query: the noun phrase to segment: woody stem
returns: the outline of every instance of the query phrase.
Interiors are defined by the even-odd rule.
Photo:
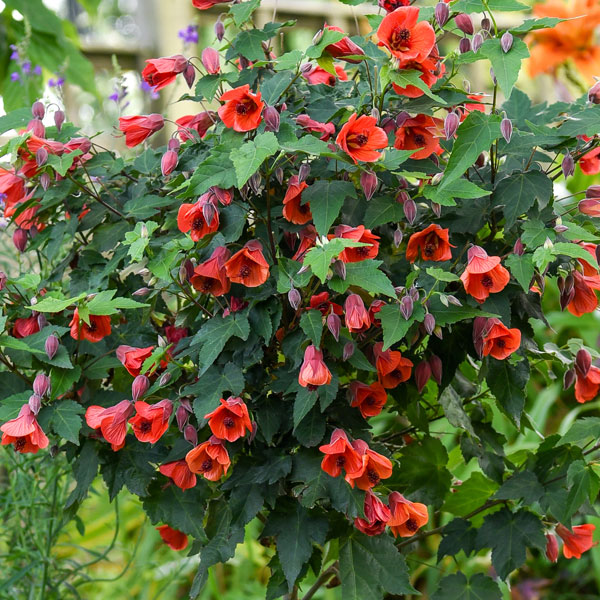
[[[302,599],[303,600],[310,600],[318,590],[321,587],[330,579],[332,575],[336,575],[338,571],[339,564],[337,560],[329,568],[322,572],[316,581],[313,585],[308,591]]]

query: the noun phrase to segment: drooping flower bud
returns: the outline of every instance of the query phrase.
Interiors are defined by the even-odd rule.
[[[203,217],[209,227],[213,222],[216,216],[217,210],[213,203],[209,201],[207,201],[202,204],[202,209]]]
[[[431,376],[431,367],[427,361],[421,361],[416,367],[414,372],[415,382],[417,386],[418,393],[421,393],[426,385]]]
[[[574,160],[571,154],[568,152],[564,157],[561,164],[561,168],[564,176],[566,177],[574,175],[575,165]]]
[[[276,108],[272,106],[266,106],[263,113],[265,125],[265,131],[278,132],[280,127],[280,115]]]
[[[48,151],[43,147],[42,147],[37,150],[36,155],[36,163],[38,167],[40,167],[44,165],[47,161],[48,157]]]
[[[395,247],[397,248],[401,245],[403,237],[403,232],[398,228],[394,231],[393,238],[393,242]]]
[[[37,394],[33,393],[29,398],[28,403],[30,409],[35,416],[39,413],[41,406],[41,402],[42,398]]]
[[[40,177],[40,183],[45,192],[46,191],[47,191],[50,185],[51,181],[50,176],[46,173],[42,173]]]
[[[220,57],[218,51],[211,47],[205,47],[201,54],[201,60],[204,67],[209,74],[218,74],[220,71]]]
[[[170,381],[172,376],[170,372],[167,371],[163,373],[159,379],[159,386],[162,387],[166,386]]]
[[[591,198],[600,199],[600,185],[596,184],[588,187],[586,191],[586,198]]]
[[[193,65],[190,63],[185,69],[182,74],[185,81],[189,88],[191,89],[194,83],[196,76],[196,71]]]
[[[592,360],[591,354],[584,347],[577,352],[575,362],[576,369],[584,376],[586,376],[591,368]]]
[[[33,384],[33,389],[34,393],[41,397],[45,396],[45,395],[50,393],[51,385],[50,379],[47,375],[43,374],[38,374],[35,378]]]
[[[440,358],[436,355],[432,355],[429,360],[429,364],[431,369],[431,373],[434,379],[438,385],[441,385],[442,375],[442,362]]]
[[[471,16],[465,13],[461,13],[455,17],[455,23],[458,28],[463,32],[468,35],[472,35],[474,32],[474,28]]]
[[[378,179],[375,173],[371,171],[362,171],[360,177],[360,183],[367,200],[368,201],[371,199],[377,187],[378,183]]]
[[[220,18],[215,22],[214,29],[215,35],[218,41],[221,42],[225,34],[225,27],[223,23]]]
[[[26,247],[27,243],[28,236],[27,231],[21,228],[17,228],[13,235],[13,241],[14,245],[19,252],[24,252]]]
[[[556,537],[553,533],[547,533],[546,536],[547,543],[545,552],[547,557],[552,563],[556,563],[558,559],[558,541]]]
[[[189,419],[189,413],[184,406],[180,405],[176,411],[176,421],[178,425],[179,431],[183,431],[186,426]]]
[[[442,29],[447,22],[449,17],[449,8],[446,2],[441,1],[436,5],[434,13],[436,21],[439,27]]]
[[[412,314],[414,307],[414,303],[413,298],[409,295],[405,295],[400,302],[400,311],[404,318],[408,320]]]
[[[327,326],[329,330],[337,342],[339,340],[339,336],[341,325],[341,321],[340,317],[336,314],[332,312],[328,315],[326,320]]]
[[[45,342],[45,351],[47,356],[49,360],[52,360],[58,351],[60,343],[58,337],[54,334],[50,334],[47,338]]]
[[[513,253],[519,256],[521,256],[524,254],[525,248],[521,238],[517,238],[513,247]]]
[[[57,110],[54,114],[54,122],[57,129],[60,133],[60,131],[65,120],[65,113],[61,110]]]
[[[588,101],[594,104],[600,104],[600,81],[599,81],[589,90],[588,95]]]
[[[457,130],[460,123],[460,119],[456,112],[452,111],[446,117],[444,121],[444,133],[447,140],[452,139],[456,133]]]
[[[0,291],[2,291],[6,285],[7,277],[6,273],[2,271],[0,271]]]
[[[417,216],[417,207],[415,201],[411,198],[404,202],[403,206],[403,210],[406,218],[408,222],[412,225],[415,221]]]
[[[343,352],[343,361],[347,360],[353,355],[355,350],[355,346],[353,342],[348,342],[344,345]]]
[[[459,43],[459,52],[462,54],[470,51],[471,49],[471,41],[467,38],[461,38],[460,42]]]
[[[483,37],[481,33],[478,33],[474,35],[474,36],[471,44],[473,52],[477,52],[479,50],[483,43]]]
[[[39,313],[37,317],[37,321],[39,329],[41,330],[48,325],[48,322],[45,314],[43,313]]]
[[[508,53],[511,48],[512,48],[513,42],[513,35],[508,31],[507,31],[502,35],[501,40],[501,46],[504,53]]]
[[[163,176],[167,176],[172,173],[177,165],[178,161],[178,154],[173,150],[167,150],[163,155],[161,161],[161,169]]]
[[[301,183],[306,180],[310,173],[311,169],[309,164],[307,163],[302,163],[299,169],[298,174],[298,183]]]
[[[150,386],[150,382],[147,376],[139,374],[141,375],[136,376],[132,383],[132,398],[135,403],[139,398],[143,397],[148,390]]]
[[[167,147],[168,147],[168,150],[178,151],[180,149],[181,143],[176,137],[173,137],[169,139]]]
[[[563,388],[565,391],[571,387],[574,383],[576,379],[576,372],[574,368],[571,368],[566,371],[565,371],[563,379]]]
[[[302,300],[301,294],[296,288],[292,287],[288,293],[288,300],[293,309],[296,310],[300,307]]]
[[[313,45],[317,45],[321,40],[322,39],[324,34],[324,30],[322,29],[320,29],[320,30],[316,32],[312,39],[312,43]]]
[[[431,207],[435,215],[439,218],[441,215],[441,205],[438,203],[432,201],[431,203]]]
[[[132,295],[136,297],[143,297],[147,295],[152,291],[150,288],[146,287],[142,287],[132,292]]]
[[[32,119],[27,126],[27,130],[31,132],[38,137],[45,137],[45,127],[41,121],[37,119]]]
[[[505,117],[501,121],[500,127],[501,133],[508,144],[512,136],[513,128],[511,120]]]
[[[494,69],[492,68],[490,68],[490,76],[494,85],[497,85],[497,79],[495,75]]]
[[[490,19],[486,17],[484,17],[481,21],[481,28],[486,31],[489,32],[491,31],[491,27],[492,25]]]
[[[244,56],[239,56],[239,61],[238,63],[241,70],[247,69],[250,65],[251,64],[249,60]]]
[[[346,265],[343,261],[339,260],[335,260],[332,265],[332,268],[335,274],[343,280],[347,279],[346,278],[347,271],[346,270]]]
[[[457,298],[453,295],[447,295],[446,297],[449,304],[451,304],[459,307],[462,306],[462,302]]]
[[[184,439],[188,442],[195,447],[198,443],[198,439],[197,430],[193,426],[188,424],[184,429]]]
[[[282,168],[281,167],[277,167],[277,169],[275,171],[275,177],[279,184],[281,185],[283,184],[284,172]]]
[[[33,117],[40,120],[44,118],[45,113],[45,109],[44,105],[41,101],[37,101],[33,103],[32,108],[32,113]]]
[[[430,335],[433,333],[435,326],[435,317],[431,313],[427,313],[424,318],[424,322],[423,320],[425,330],[428,335]]]

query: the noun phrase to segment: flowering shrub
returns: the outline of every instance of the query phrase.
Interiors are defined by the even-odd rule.
[[[2,443],[17,452],[64,453],[73,465],[74,486],[64,508],[75,511],[99,471],[112,500],[124,486],[137,496],[167,545],[200,557],[191,595],[198,596],[211,566],[231,558],[248,522],[257,516],[264,524],[260,539],[274,549],[266,598],[296,597],[311,571],[317,582],[303,596],[307,600],[324,584],[341,585],[344,598],[369,599],[416,593],[405,558],[430,536],[439,536],[438,558],[491,550],[494,578],[479,572],[468,579],[453,563],[431,598],[501,597],[499,584],[523,565],[529,552],[557,561],[560,536],[565,558],[578,557],[593,545],[593,524],[575,525],[590,510],[600,485],[594,465],[600,419],[577,419],[564,435],[547,435],[517,454],[508,454],[500,420],[517,431],[538,430],[528,411],[528,382],[534,368],[548,378],[562,377],[571,402],[587,403],[600,393],[598,353],[576,338],[537,346],[532,324],[546,321],[541,303],[545,295],[575,316],[595,311],[600,284],[595,219],[600,213],[597,185],[566,199],[555,196],[553,182],[573,174],[576,162],[599,149],[600,109],[597,90],[569,104],[535,105],[514,85],[528,50],[521,36],[554,27],[560,18],[530,19],[508,31],[499,30],[486,1],[460,0],[430,8],[383,1],[383,14],[367,16],[373,31],[363,38],[326,25],[308,47],[274,55],[272,41],[285,35],[293,22],[251,25],[258,0],[229,5],[215,27],[217,43],[195,60],[179,55],[148,60],[142,77],[158,90],[184,77],[190,114],[173,124],[157,114],[122,116],[118,126],[135,155],[124,159],[80,136],[57,110],[51,127],[43,103],[35,102],[32,119],[19,112],[2,119],[3,128],[19,130],[5,149],[14,159],[0,174],[4,211],[23,270],[1,276]],[[460,74],[462,64],[490,61],[492,95],[473,94]],[[165,130],[170,137],[164,149],[141,146]],[[193,0],[200,11],[224,2]],[[458,482],[454,473],[468,464],[468,480]],[[506,1],[499,8],[521,9],[521,3]],[[480,28],[473,13],[486,12]],[[444,436],[430,423],[445,424]]]

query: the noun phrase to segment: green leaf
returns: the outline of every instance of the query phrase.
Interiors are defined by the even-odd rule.
[[[326,235],[338,215],[347,197],[355,198],[357,197],[354,185],[350,182],[333,180],[334,181],[323,180],[319,180],[304,190],[302,199],[303,203],[310,203],[311,211],[315,227],[320,235]]]
[[[346,600],[380,600],[386,592],[396,595],[412,594],[417,593],[410,583],[408,570],[404,558],[395,546],[391,537],[384,535],[370,537],[359,533],[355,533],[341,542],[339,553],[340,569],[340,578],[342,582],[342,597]]]
[[[73,152],[65,153],[61,156],[53,154],[49,154],[46,164],[53,168],[57,173],[64,177],[69,169],[70,169],[76,157],[82,154],[82,150],[74,150]]]
[[[516,0],[487,0],[485,5],[482,0],[458,0],[453,6],[453,10],[460,12],[472,13],[475,12],[482,12],[487,10],[500,12],[511,11],[523,11],[528,9],[528,6]]]
[[[450,424],[454,426],[466,430],[472,437],[477,437],[474,431],[470,420],[464,409],[461,397],[456,392],[452,386],[447,386],[439,397],[439,401]]]
[[[326,426],[326,421],[318,407],[314,406],[309,412],[294,428],[294,435],[301,445],[308,447],[312,447],[318,444],[322,441],[325,434]]]
[[[588,465],[582,460],[577,460],[570,464],[567,473],[567,482],[570,487],[564,511],[565,515],[572,516],[587,499],[593,503],[597,497],[600,486],[600,480],[590,465]]]
[[[453,146],[451,155],[446,168],[445,173],[438,188],[438,193],[445,192],[451,183],[460,178],[466,170],[474,164],[481,152],[489,149],[491,145],[500,135],[500,115],[486,115],[479,111],[472,111],[457,129],[457,137]]]
[[[564,19],[548,17],[537,19],[527,19],[518,26],[510,28],[510,31],[515,34],[520,34],[535,30],[550,28],[554,28],[559,23],[564,21]]]
[[[455,518],[443,528],[443,538],[439,545],[437,559],[439,563],[444,556],[453,556],[462,550],[467,557],[474,551],[477,533],[477,530],[471,527],[471,522],[460,518]]]
[[[448,494],[443,510],[458,516],[463,517],[482,506],[498,489],[498,484],[485,476],[481,473],[475,472],[454,491]]]
[[[86,411],[83,407],[75,401],[63,399],[54,403],[51,407],[52,410],[50,418],[50,422],[53,429],[60,436],[73,443],[79,445],[79,432],[82,426],[82,420],[81,415]]]
[[[365,227],[371,229],[379,225],[390,223],[396,223],[404,221],[405,217],[402,205],[393,198],[382,196],[376,196],[368,203],[364,219]]]
[[[301,389],[297,392],[294,403],[293,414],[293,418],[294,428],[296,428],[313,407],[318,399],[318,394],[316,390],[312,391],[305,387],[301,387]]]
[[[61,299],[49,297],[45,297],[35,305],[27,307],[38,312],[57,313],[62,311],[75,304],[86,296],[85,293],[78,296],[66,299]]]
[[[238,149],[231,151],[230,158],[233,164],[235,170],[238,188],[243,187],[249,179],[259,168],[266,159],[276,153],[279,148],[279,146],[276,136],[271,132],[266,132],[257,135],[255,139],[247,141]]]
[[[488,372],[486,379],[490,389],[497,399],[499,407],[519,426],[521,417],[525,403],[525,391],[526,385],[529,379],[529,364],[527,360],[523,360],[513,365],[507,360],[497,360],[490,357]]]
[[[446,577],[441,580],[438,588],[432,597],[432,600],[502,600],[503,596],[496,582],[492,579],[480,573],[474,575],[468,581],[463,573],[460,572]]]
[[[186,395],[193,394],[198,396],[193,403],[194,412],[198,420],[202,421],[204,415],[218,407],[219,399],[223,397],[226,390],[230,395],[237,396],[243,391],[244,385],[244,377],[241,368],[237,365],[231,362],[226,364],[224,368],[212,366],[193,384],[184,388]]]
[[[311,268],[312,272],[324,283],[332,260],[338,256],[346,247],[360,247],[370,245],[343,238],[334,238],[325,242],[325,239],[323,244],[310,249],[307,253],[304,258],[303,264]]]
[[[26,126],[32,117],[30,108],[25,107],[14,110],[0,118],[0,134],[3,134],[11,130],[17,130]]]
[[[174,267],[180,250],[176,248],[163,248],[158,255],[147,264],[148,270],[155,276],[163,280],[170,280],[170,275],[171,271]]]
[[[323,318],[321,312],[317,310],[307,310],[302,315],[300,321],[300,325],[305,334],[311,339],[314,345],[318,348],[320,347],[323,328]]]
[[[438,281],[449,282],[461,280],[458,276],[448,271],[435,267],[426,267],[426,273]]]
[[[540,483],[536,475],[531,471],[521,471],[516,473],[504,482],[493,498],[516,500],[522,499],[528,504],[532,504],[540,499],[545,492],[544,488]]]
[[[296,49],[285,53],[279,57],[276,61],[276,70],[280,71],[294,69],[299,65],[302,59],[303,55],[301,50]]]
[[[343,293],[351,286],[359,287],[373,294],[383,294],[395,299],[397,295],[391,282],[387,276],[378,268],[383,262],[378,260],[369,259],[354,263],[348,263],[346,266],[346,278],[343,280],[337,276],[333,277],[329,282],[329,287],[339,293]]]
[[[433,93],[429,87],[421,80],[422,72],[417,70],[402,70],[398,71],[391,68],[389,64],[385,64],[381,69],[380,73],[380,77],[382,88],[386,86],[388,82],[392,82],[402,88],[413,86],[423,91],[426,96],[443,105],[447,103],[440,97]]]
[[[505,260],[505,266],[509,268],[512,276],[515,278],[525,292],[529,292],[531,282],[535,271],[531,254],[525,254],[521,256],[512,253]]]
[[[546,541],[540,519],[533,514],[525,510],[520,510],[514,513],[507,508],[502,508],[500,511],[486,516],[483,524],[478,533],[477,542],[479,548],[492,548],[492,564],[500,578],[506,579],[512,571],[520,567],[525,561],[527,547],[536,547],[543,551],[546,545]]]
[[[514,172],[498,182],[493,194],[494,205],[504,205],[503,211],[506,221],[506,228],[511,228],[519,216],[528,212],[537,199],[540,206],[545,206],[553,193],[552,181],[543,173],[537,170],[522,172]]]
[[[323,29],[323,34],[318,43],[315,45],[310,45],[306,51],[306,56],[312,59],[316,59],[320,57],[327,46],[335,43],[341,40],[345,35],[344,33],[331,30],[332,29]]]
[[[410,327],[413,323],[422,321],[425,313],[423,307],[419,302],[414,305],[413,312],[409,319],[405,319],[400,310],[400,305],[395,303],[383,306],[379,314],[383,330],[383,350],[387,350],[395,343],[403,339]]]
[[[187,189],[186,197],[190,197],[200,195],[207,191],[211,186],[217,186],[226,189],[233,187],[237,185],[236,173],[229,155],[233,152],[230,147],[223,144],[218,146],[213,147],[209,156],[196,167],[192,176],[189,181],[184,183],[181,187]]]
[[[162,208],[170,206],[175,202],[173,197],[168,196],[147,195],[133,199],[126,202],[123,208],[126,215],[138,219],[146,219],[156,214]]]
[[[510,97],[513,88],[517,80],[521,66],[522,60],[530,56],[526,43],[518,37],[514,35],[512,46],[508,52],[504,52],[501,45],[501,40],[497,38],[490,39],[484,42],[479,51],[483,55],[487,57],[490,61],[500,88],[507,99]]]
[[[423,189],[423,196],[443,206],[456,206],[455,198],[466,199],[475,199],[490,195],[490,191],[486,190],[463,178],[460,178],[446,185],[441,192],[439,186],[426,185]]]
[[[260,0],[249,0],[249,1],[240,3],[240,4],[230,6],[229,12],[233,17],[234,22],[236,27],[240,27],[249,19],[252,14],[260,5]]]
[[[562,255],[570,257],[584,260],[596,269],[600,269],[595,257],[579,245],[575,243],[556,242],[551,248],[552,254],[556,256]]]
[[[75,503],[83,500],[87,495],[90,486],[96,477],[98,471],[99,459],[95,447],[94,441],[87,439],[83,444],[79,455],[73,465],[73,474],[77,484],[67,499],[64,508],[68,508]]]
[[[583,446],[591,440],[596,440],[600,438],[600,417],[588,417],[586,418],[577,419],[558,443],[558,445],[569,443],[575,444],[579,446]]]
[[[81,378],[81,367],[75,366],[74,368],[68,369],[64,369],[56,367],[52,367],[50,374],[52,390],[51,388],[51,394],[54,399],[63,394],[73,387],[73,385]]]
[[[281,149],[286,152],[293,153],[301,152],[306,154],[318,156],[324,153],[330,152],[330,150],[327,143],[312,135],[305,135],[296,140],[281,142]],[[325,182],[316,182],[320,184]],[[349,183],[347,182],[339,182],[342,183]],[[308,193],[308,188],[305,193]]]

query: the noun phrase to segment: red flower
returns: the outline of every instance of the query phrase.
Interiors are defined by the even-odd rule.
[[[408,6],[410,4],[410,0],[379,0],[378,5],[382,8],[388,13],[394,12],[397,8],[404,6]]]
[[[188,337],[189,333],[188,329],[184,327],[178,327],[171,325],[169,325],[164,328],[166,338],[168,343],[173,345],[173,347],[176,347],[179,341],[187,337]]]
[[[167,525],[161,525],[163,526],[156,527],[164,543],[172,549],[177,551],[185,549],[188,544],[188,538],[186,534]]]
[[[383,343],[379,342],[375,344],[373,351],[376,361],[376,367],[378,374],[379,381],[384,388],[389,389],[395,388],[401,383],[407,381],[411,375],[413,364],[409,359],[403,358],[399,351],[386,350],[382,351]]]
[[[421,72],[420,78],[430,89],[436,81],[444,75],[445,71],[444,65],[440,60],[438,49],[435,44],[428,58],[419,61],[415,60],[401,61],[398,65],[398,69],[403,70],[417,70]],[[417,98],[423,96],[425,92],[421,89],[413,85],[409,85],[405,87],[401,87],[393,82],[392,86],[396,94],[410,98]]]
[[[359,489],[368,490],[378,484],[380,480],[389,478],[392,474],[393,469],[391,461],[384,456],[370,449],[367,443],[362,440],[356,440],[351,444],[361,457],[362,461],[362,466],[360,470],[355,473],[347,473],[345,478],[352,488],[355,484]]]
[[[73,339],[77,339],[87,340],[92,343],[100,342],[105,337],[111,334],[111,327],[110,316],[106,315],[89,315],[89,325],[84,321],[79,319],[78,309],[76,307],[72,319],[69,324],[71,329],[70,334]]]
[[[396,131],[395,136],[394,148],[402,150],[419,150],[411,155],[411,158],[417,160],[426,158],[433,154],[441,154],[443,151],[439,143],[439,139],[443,126],[443,120],[426,115],[420,114],[415,117],[409,118],[403,122]]]
[[[571,531],[563,525],[559,523],[556,528],[556,533],[563,539],[563,554],[567,559],[572,558],[581,558],[581,554],[585,552],[598,543],[593,543],[593,533],[596,527],[592,524],[586,524],[578,526],[574,526]]]
[[[312,296],[310,300],[310,309],[316,309],[320,311],[323,316],[325,316],[332,312],[340,316],[343,312],[343,308],[339,304],[329,301],[329,293],[325,291],[325,292],[320,293]]]
[[[345,324],[349,331],[351,333],[364,331],[370,327],[371,323],[368,312],[361,297],[356,294],[350,294],[346,300],[344,305],[345,317]]]
[[[263,256],[262,245],[258,240],[251,240],[245,244],[245,246],[231,257],[225,264],[226,273],[232,283],[238,283],[248,287],[256,287],[261,285],[269,278],[269,265]]]
[[[348,81],[348,76],[347,74],[341,65],[335,65],[334,67],[337,77],[328,71],[319,66],[314,65],[310,71],[303,72],[302,75],[307,81],[309,85],[325,84],[331,87],[335,86],[337,80],[344,81]]]
[[[152,114],[150,115],[123,117],[119,117],[119,128],[125,135],[125,142],[128,147],[132,147],[136,146],[145,140],[150,136],[164,127],[164,120],[161,114]]]
[[[312,119],[307,115],[299,115],[296,119],[296,124],[307,131],[321,134],[319,139],[326,141],[335,134],[335,127],[333,123],[322,123]]]
[[[213,435],[209,439],[188,452],[185,459],[190,470],[195,473],[201,474],[210,481],[217,481],[226,473],[231,463],[226,449],[222,441],[217,438]]]
[[[434,30],[427,21],[417,22],[419,14],[419,8],[410,6],[411,7],[401,7],[384,17],[377,31],[378,45],[386,47],[394,57],[402,61],[413,60],[421,61],[429,55],[436,41]]]
[[[0,193],[4,194],[6,197],[4,201],[7,208],[15,205],[24,200],[27,194],[24,180],[16,175],[13,169],[8,170],[0,167]]]
[[[484,249],[478,246],[472,246],[468,252],[468,263],[465,270],[460,278],[464,285],[466,292],[473,297],[480,303],[484,302],[488,298],[491,293],[496,293],[502,291],[506,286],[510,279],[510,272],[500,264],[501,259],[497,256],[489,256]]]
[[[206,10],[211,8],[216,5],[226,3],[231,0],[192,0],[192,5],[196,8],[200,10]]]
[[[184,203],[179,207],[177,219],[178,228],[183,233],[190,232],[191,239],[196,243],[205,236],[215,232],[219,227],[219,213],[212,203],[210,208],[212,219],[209,225],[206,219],[204,205],[208,203],[201,198],[193,204]]]
[[[244,132],[256,129],[260,124],[262,119],[261,114],[265,103],[261,101],[261,92],[254,94],[250,91],[250,86],[247,84],[221,94],[220,101],[226,103],[218,109],[218,113],[226,127],[231,128],[239,132]]]
[[[558,540],[554,534],[549,533],[545,536],[547,541],[546,548],[546,557],[553,563],[557,562],[558,558]]]
[[[582,171],[585,175],[595,175],[600,173],[600,146],[588,152],[580,158],[579,163],[580,167]]]
[[[166,463],[160,466],[159,469],[160,473],[171,479],[180,489],[184,490],[193,488],[197,482],[195,474],[191,472],[186,461],[184,460],[177,460],[177,461]]]
[[[142,442],[156,443],[161,438],[168,428],[170,418],[173,408],[172,402],[168,399],[164,399],[153,405],[147,403],[139,400],[135,402],[135,409],[137,414],[128,421],[132,426],[135,437]]]
[[[387,135],[383,129],[376,126],[377,120],[375,117],[364,115],[359,117],[355,112],[341,129],[336,139],[336,144],[345,152],[349,155],[356,164],[360,161],[371,162],[378,160],[380,157],[380,150],[387,147],[388,143]]]
[[[339,259],[346,263],[352,263],[374,258],[377,256],[379,248],[379,237],[363,226],[351,227],[347,225],[338,225],[334,231],[335,237],[352,240],[363,243],[370,244],[370,246],[364,246],[352,248],[346,248],[339,254]]]
[[[144,348],[137,348],[125,345],[120,345],[116,351],[116,356],[130,374],[134,377],[140,375],[142,366],[146,359],[150,357],[156,346],[151,346]]]
[[[359,381],[353,381],[350,385],[350,393],[352,398],[351,407],[358,407],[363,417],[366,418],[378,415],[387,401],[387,394],[385,389],[379,382],[375,382],[369,385],[363,383]]]
[[[43,449],[47,447],[50,442],[39,425],[36,416],[31,409],[28,404],[24,404],[20,409],[18,417],[8,421],[1,426],[0,429],[3,433],[1,443],[1,445],[6,445],[13,444],[14,450],[20,453],[31,453],[36,454],[39,449]]]
[[[427,508],[424,504],[418,503],[414,503],[408,500],[398,492],[394,492],[389,495],[388,500],[391,513],[391,517],[387,524],[395,537],[410,537],[416,533],[418,529],[428,522],[428,513]]]
[[[177,132],[183,142],[195,139],[194,132],[196,132],[200,138],[204,138],[209,128],[215,123],[216,113],[212,111],[205,111],[198,114],[184,116],[176,120],[175,123],[180,126]]]
[[[600,289],[600,277],[596,276],[587,276],[577,271],[573,271],[572,274],[574,278],[574,295],[572,300],[566,307],[573,315],[578,316],[593,312],[599,304],[594,290]]]
[[[213,434],[218,438],[233,442],[245,435],[246,430],[252,432],[252,424],[249,417],[248,408],[241,398],[237,397],[229,397],[227,400],[221,399],[221,406],[203,417],[208,420],[209,426]]]
[[[444,261],[452,259],[451,250],[452,246],[449,242],[449,229],[442,229],[438,224],[431,224],[426,229],[412,235],[409,240],[406,251],[406,257],[408,261],[412,263],[417,259],[419,250],[423,261]]]
[[[509,329],[498,319],[489,319],[486,326],[487,332],[484,332],[483,339],[483,356],[490,355],[499,360],[505,359],[514,352],[519,349],[521,341],[521,333],[517,328]]]
[[[325,51],[331,56],[345,61],[351,63],[361,63],[361,58],[352,58],[358,56],[364,56],[364,50],[346,36],[340,40],[325,47]],[[337,32],[344,33],[342,29],[338,27],[325,24],[323,29]]]
[[[229,292],[231,283],[227,277],[225,270],[225,263],[230,256],[229,250],[224,246],[219,246],[213,252],[210,258],[196,267],[190,281],[193,287],[205,294],[211,294],[215,296],[220,296]]]
[[[312,216],[309,203],[302,204],[302,193],[309,185],[305,182],[298,183],[298,175],[292,175],[288,183],[288,187],[283,202],[283,215],[286,220],[295,224],[304,224],[311,220]]]
[[[308,345],[305,351],[303,363],[300,369],[299,376],[299,382],[301,386],[305,387],[326,385],[330,384],[332,377],[331,373],[323,361],[323,353],[313,345]]]
[[[298,232],[300,239],[300,244],[291,260],[302,261],[306,253],[315,245],[317,234],[315,227],[311,223]]]
[[[364,506],[365,519],[356,517],[354,521],[354,525],[358,530],[367,535],[372,536],[379,535],[384,532],[387,522],[391,517],[391,513],[388,507],[374,494],[369,489],[365,495]]]
[[[23,338],[36,333],[40,331],[40,329],[37,316],[32,316],[27,318],[20,318],[16,319],[13,326],[12,335],[16,338]]]
[[[596,398],[600,390],[600,368],[592,365],[585,374],[576,368],[575,395],[577,402],[584,403],[592,400]]]
[[[376,316],[381,310],[382,307],[386,305],[385,301],[377,299],[372,301],[372,302],[369,308],[369,317],[371,321],[372,325],[377,326],[377,327],[381,326],[381,322]]]
[[[185,71],[189,63],[187,59],[181,55],[177,55],[170,57],[166,57],[146,60],[147,65],[142,72],[142,77],[146,83],[155,88],[155,90],[159,90],[175,81],[177,75]]]
[[[338,428],[333,431],[329,444],[320,446],[319,450],[326,455],[323,459],[321,465],[321,469],[333,477],[340,476],[343,468],[348,474],[354,474],[362,469],[362,459],[350,443],[345,432]]]
[[[129,400],[124,400],[114,406],[106,408],[94,405],[89,407],[85,414],[85,418],[89,427],[93,429],[99,429],[105,440],[111,444],[113,451],[117,451],[124,446],[127,429],[127,418],[134,412],[134,408]]]

